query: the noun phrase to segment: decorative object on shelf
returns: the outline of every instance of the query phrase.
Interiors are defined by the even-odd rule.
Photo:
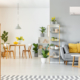
[[[34,56],[37,57],[38,57],[38,44],[33,43],[34,48],[33,46]]]
[[[54,56],[54,58],[59,58],[59,55],[57,53],[53,52],[52,56]]]
[[[59,39],[54,37],[53,38],[52,36],[51,41],[59,41]]]
[[[44,37],[44,33],[46,29],[45,27],[40,27],[41,31],[40,29],[41,33],[41,37]]]
[[[50,44],[50,49],[55,49],[55,48],[54,44]]]
[[[18,44],[21,44],[22,40],[23,42],[24,40],[23,36],[19,37],[16,37],[16,38],[18,42]]]
[[[56,50],[59,49],[59,48],[56,44],[55,47]]]
[[[18,42],[16,41],[14,42],[12,43],[14,44],[18,44]]]
[[[44,47],[41,45],[39,45],[39,49],[42,49]]]
[[[42,54],[43,58],[41,58],[41,62],[44,63],[48,62],[47,61],[47,56],[48,58],[49,49],[48,51],[49,43],[46,48],[47,49],[42,49]]]
[[[47,39],[44,39],[43,43],[49,43]]]
[[[21,27],[19,25],[19,2],[17,5],[17,17],[18,15],[17,19],[18,23],[15,29],[21,29]]]
[[[58,33],[58,29],[55,29],[55,33]]]
[[[51,21],[54,25],[56,21],[55,17],[52,17]]]

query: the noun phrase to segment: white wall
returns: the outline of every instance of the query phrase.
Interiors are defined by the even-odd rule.
[[[40,37],[40,33],[39,28],[40,27],[42,26],[47,27],[47,26],[49,23],[49,8],[20,8],[20,12],[19,19],[20,17],[20,22],[19,22],[22,29],[20,30],[16,30],[15,28],[17,25],[17,9],[15,8],[0,8],[0,22],[2,26],[2,33],[4,30],[9,32],[9,36],[8,34],[9,38],[8,41],[10,44],[14,44],[12,43],[17,40],[16,39],[15,37],[23,36],[25,40],[23,43],[24,45],[25,43],[27,47],[29,43],[37,43],[38,41],[38,37]],[[17,51],[17,57],[19,55]]]

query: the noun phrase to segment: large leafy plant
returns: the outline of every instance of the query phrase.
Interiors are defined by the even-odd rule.
[[[45,27],[40,27],[41,31],[40,29],[41,33],[44,33],[46,29]]]
[[[33,49],[35,53],[38,53],[38,44],[33,43],[33,47],[34,45]]]
[[[8,32],[4,31],[3,32],[1,38],[4,42],[4,43],[7,42],[8,38]]]
[[[42,47],[42,54],[44,58],[47,58],[48,57],[49,49],[48,51],[49,43],[46,48],[47,49],[43,49]]]

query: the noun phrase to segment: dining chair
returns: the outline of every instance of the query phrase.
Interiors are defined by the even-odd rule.
[[[15,60],[15,55],[13,50],[8,50],[8,45],[4,45],[3,47],[4,49],[3,56],[4,54],[3,59],[6,54],[6,59],[9,58],[9,55],[11,59],[11,52],[13,52],[13,57]]]
[[[28,50],[23,50],[22,52],[22,56],[24,59],[24,54],[27,59],[26,52],[28,52],[29,58],[32,58],[31,50],[32,46],[32,44],[29,44],[28,46]]]

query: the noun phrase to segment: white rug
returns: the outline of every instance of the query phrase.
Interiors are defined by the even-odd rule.
[[[25,75],[26,76],[22,75],[11,75],[13,76],[9,75],[2,75],[1,78],[1,80],[80,80],[80,76],[39,76],[41,75],[37,76],[38,75],[32,76],[33,75],[29,76]]]

